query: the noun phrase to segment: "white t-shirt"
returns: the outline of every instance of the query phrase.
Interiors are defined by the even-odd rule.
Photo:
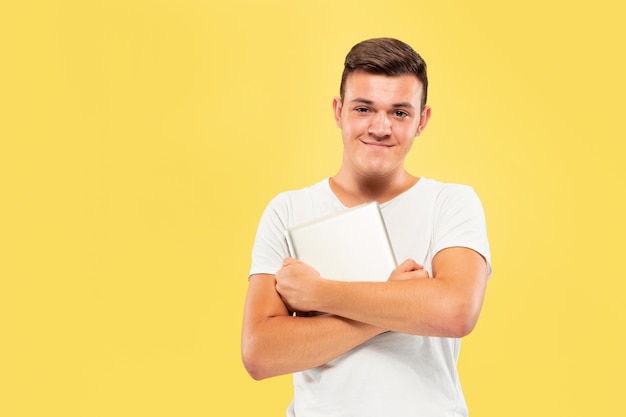
[[[461,339],[417,336],[393,332],[387,332],[373,338],[324,365],[293,374],[294,399],[286,413],[291,417],[402,417],[467,416],[467,408],[456,369]],[[421,178],[413,187],[382,205],[381,210],[398,263],[410,258],[423,265],[432,277],[432,260],[435,254],[442,249],[455,246],[467,247],[479,252],[487,261],[491,273],[490,254],[483,209],[479,199],[471,187],[457,184],[446,184],[430,179]],[[327,179],[309,187],[279,194],[270,203],[264,212],[259,225],[252,253],[251,275],[261,273],[275,274],[289,253],[284,231],[289,227],[346,209],[331,190]]]

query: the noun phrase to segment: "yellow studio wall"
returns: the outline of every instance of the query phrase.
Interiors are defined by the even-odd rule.
[[[495,265],[479,326],[464,340],[459,369],[472,416],[619,415],[624,372],[625,282],[622,262],[625,233],[623,97],[626,93],[622,55],[624,7],[612,1],[439,2],[319,1],[62,1],[23,1],[0,4],[0,416],[148,416],[283,415],[292,393],[289,376],[256,382],[247,377],[239,358],[240,327],[252,241],[258,220],[267,201],[280,191],[305,186],[336,172],[340,161],[340,134],[332,119],[331,102],[338,89],[343,57],[354,43],[369,37],[393,36],[411,43],[428,61],[433,116],[407,163],[414,174],[473,185],[484,202]]]

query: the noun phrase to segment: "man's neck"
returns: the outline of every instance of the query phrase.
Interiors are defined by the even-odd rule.
[[[363,178],[349,175],[341,171],[335,176],[330,178],[329,183],[332,191],[343,204],[348,207],[352,207],[370,201],[376,201],[381,204],[394,198],[410,188],[419,181],[419,177],[416,177],[404,171],[393,176]]]

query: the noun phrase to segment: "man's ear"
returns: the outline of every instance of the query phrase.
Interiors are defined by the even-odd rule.
[[[341,128],[341,123],[342,105],[342,101],[340,97],[335,97],[332,104],[333,106],[333,111],[336,123],[339,128]]]
[[[431,107],[429,106],[424,106],[424,108],[421,113],[419,122],[415,135],[416,137],[420,135],[421,133],[425,128],[431,116]]]

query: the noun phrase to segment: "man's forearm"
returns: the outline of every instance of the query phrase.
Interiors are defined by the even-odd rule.
[[[253,378],[259,379],[306,370],[326,363],[384,331],[385,330],[370,325],[341,317],[328,315],[305,317],[279,316],[269,318],[257,324],[249,332],[244,332],[243,343],[243,359],[247,370]]]
[[[456,337],[464,336],[455,329],[463,303],[454,300],[454,295],[443,287],[444,283],[434,280],[412,280],[392,282],[351,282],[325,281],[323,295],[317,308],[327,312],[388,329],[397,332],[427,336]]]
[[[413,279],[382,282],[346,282],[319,280],[320,287],[311,293],[315,295],[317,303],[310,307],[316,309],[398,332],[428,336],[453,337],[463,337],[473,329],[481,309],[487,280],[487,268],[484,259],[475,252],[464,248],[452,248],[440,252],[433,264],[435,275],[432,279]]]

